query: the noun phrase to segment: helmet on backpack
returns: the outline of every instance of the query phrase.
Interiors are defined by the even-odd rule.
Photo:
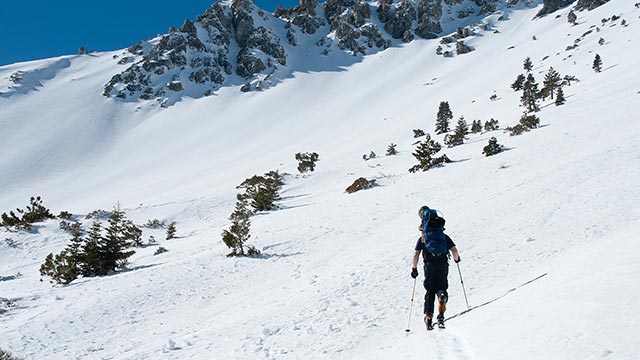
[[[426,213],[426,211],[430,209],[428,206],[424,205],[425,206],[420,207],[418,214],[419,214],[420,219],[423,219],[425,217]]]

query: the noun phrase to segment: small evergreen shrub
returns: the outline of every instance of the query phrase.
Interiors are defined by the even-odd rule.
[[[530,131],[526,127],[520,124],[518,124],[512,127],[507,127],[506,130],[509,131],[510,135],[511,136],[515,136],[520,135],[525,132]]]
[[[108,219],[108,225],[104,230],[100,222],[95,219],[86,237],[82,237],[83,231],[80,223],[73,223],[69,225],[64,225],[72,235],[72,239],[65,249],[58,254],[49,253],[40,269],[41,275],[51,277],[52,281],[61,284],[67,284],[80,276],[101,276],[127,265],[127,259],[135,252],[127,249],[141,244],[141,230],[130,221],[126,219],[124,211],[117,205],[111,213]]]
[[[71,219],[72,216],[74,216],[70,213],[66,211],[61,211],[57,217],[60,219],[67,220]]]
[[[145,223],[144,227],[153,229],[157,229],[162,228],[165,226],[164,222],[162,222],[158,219],[148,219],[147,223]]]
[[[377,154],[373,151],[369,154],[370,155],[364,154],[362,158],[366,161],[377,158]]]
[[[297,169],[300,173],[313,172],[315,168],[315,163],[319,160],[319,155],[314,152],[310,153],[295,153],[295,159],[299,161]]]
[[[490,120],[486,121],[484,125],[484,129],[486,132],[493,131],[499,129],[499,124],[498,120],[491,118]]]
[[[345,191],[350,194],[358,191],[368,189],[372,187],[376,186],[376,181],[375,179],[369,180],[363,177],[361,177],[357,179],[348,187],[347,187]]]
[[[155,256],[163,253],[168,252],[168,250],[167,249],[163,247],[159,247],[154,253],[153,255]]]
[[[176,222],[174,221],[170,223],[167,229],[166,236],[166,240],[170,240],[175,238],[176,231]]]
[[[562,87],[559,87],[557,91],[557,94],[555,102],[554,102],[556,106],[559,106],[565,104],[566,100],[564,96],[564,91],[563,93]]]
[[[413,136],[414,138],[418,138],[424,136],[425,134],[425,132],[421,129],[414,129],[413,131],[414,135]]]
[[[482,124],[480,120],[474,120],[472,123],[471,129],[471,133],[481,133],[483,128]]]
[[[597,73],[600,73],[602,70],[602,60],[599,54],[596,54],[592,65],[592,69]]]
[[[526,79],[525,75],[521,74],[519,74],[514,82],[514,83],[511,84],[511,88],[515,91],[519,91],[523,89],[524,83]]]
[[[420,143],[415,151],[412,155],[418,160],[418,163],[409,169],[409,172],[413,173],[419,171],[426,171],[436,166],[451,162],[451,161],[445,154],[438,157],[433,156],[441,150],[441,145],[432,139],[428,133],[425,140]]]
[[[19,216],[11,210],[8,214],[4,213],[0,216],[3,226],[14,226],[18,229],[26,230],[30,230],[31,224],[54,218],[56,217],[46,207],[42,205],[42,200],[40,196],[30,198],[30,205],[27,206],[25,210],[18,208],[17,207],[16,212],[21,215]]]
[[[446,101],[442,101],[439,106],[436,119],[436,126],[435,130],[436,134],[440,134],[445,133],[449,131],[449,123],[452,118],[453,120],[453,114],[450,107],[449,103]]]
[[[222,234],[222,240],[232,251],[227,255],[228,257],[239,256],[247,256],[258,255],[260,252],[254,247],[245,245],[246,241],[250,238],[250,218],[249,220],[250,211],[247,207],[248,205],[246,200],[239,196],[234,212],[230,215],[229,219],[232,222],[229,230],[224,230]]]
[[[396,151],[397,144],[391,143],[388,147],[386,152],[386,156],[390,156],[397,155],[397,149]]]
[[[495,155],[503,151],[504,149],[503,145],[498,144],[497,140],[494,136],[489,140],[488,145],[486,145],[483,149],[483,154],[488,157],[489,156]]]
[[[240,189],[244,189],[244,193],[238,195],[239,199],[251,201],[248,204],[253,208],[253,212],[266,211],[277,209],[276,201],[279,200],[279,193],[284,183],[281,176],[278,171],[272,171],[260,176],[255,175],[252,177],[247,179],[236,188]]]
[[[540,126],[540,119],[534,114],[523,114],[519,122],[521,125],[528,129],[534,129]]]

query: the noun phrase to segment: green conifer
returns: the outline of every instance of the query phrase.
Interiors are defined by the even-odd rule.
[[[559,87],[557,91],[557,97],[556,95],[555,105],[558,106],[565,104],[566,100],[565,101],[564,93],[562,89],[562,87]]]
[[[540,110],[538,103],[538,96],[539,92],[538,90],[538,86],[533,75],[529,73],[523,87],[523,93],[521,97],[521,104],[525,108],[527,112],[536,112]]]
[[[533,65],[531,60],[530,57],[527,57],[524,62],[523,65],[524,70],[528,73],[529,73],[532,71]]]
[[[436,134],[440,134],[445,133],[449,131],[449,121],[453,118],[453,114],[450,107],[448,102],[442,101],[439,106],[439,109],[437,115],[436,122],[436,126],[435,130]]]
[[[602,69],[602,60],[599,54],[596,54],[593,63],[592,68],[596,73],[600,73]]]
[[[488,145],[485,146],[482,153],[486,156],[491,156],[499,153],[503,151],[503,145],[498,144],[496,137],[492,137],[489,141]]]

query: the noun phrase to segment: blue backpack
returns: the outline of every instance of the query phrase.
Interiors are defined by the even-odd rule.
[[[446,255],[448,251],[446,238],[444,232],[445,219],[439,216],[436,210],[432,209],[425,209],[422,215],[422,240],[425,244],[425,249],[434,255]]]

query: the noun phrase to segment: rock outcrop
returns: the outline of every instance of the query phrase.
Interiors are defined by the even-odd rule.
[[[474,50],[462,41],[475,35],[473,30],[476,26],[459,27],[461,20],[468,19],[467,25],[471,25],[480,16],[515,5],[519,0],[381,0],[374,2],[359,0],[301,0],[300,5],[287,9],[280,7],[271,15],[257,8],[253,0],[224,0],[214,4],[194,21],[187,20],[177,29],[172,27],[167,34],[131,46],[127,52],[113,58],[124,70],[114,75],[104,87],[103,95],[129,101],[156,100],[163,105],[170,105],[184,96],[199,97],[210,95],[225,85],[240,86],[242,92],[266,89],[305,64],[290,64],[291,53],[300,52],[292,58],[303,58],[312,54],[331,56],[340,52],[358,56],[376,53],[396,44],[412,41],[417,38],[428,39],[442,38],[437,54],[450,57]],[[571,4],[576,0],[544,0],[540,15],[548,14]],[[593,9],[609,0],[578,0],[575,9]]]

